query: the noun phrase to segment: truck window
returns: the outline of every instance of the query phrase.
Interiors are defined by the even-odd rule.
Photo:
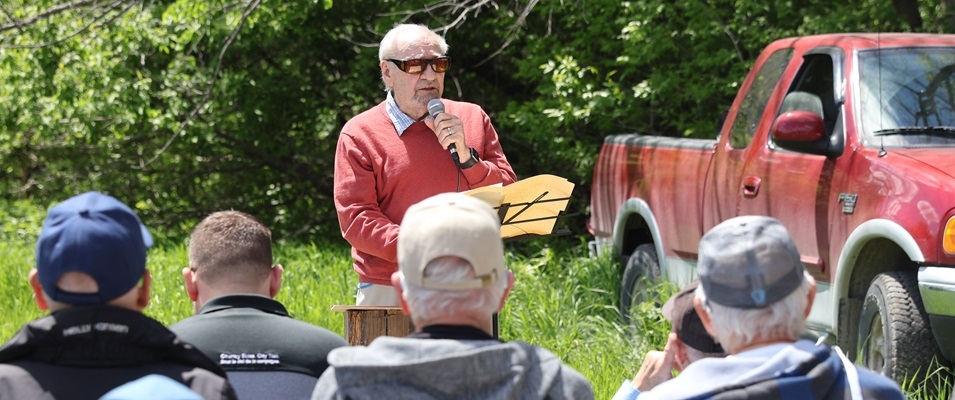
[[[753,138],[768,101],[775,87],[783,73],[793,53],[792,49],[780,49],[773,53],[764,63],[757,74],[742,103],[733,125],[730,135],[730,144],[733,148],[740,149],[747,147]]]
[[[955,47],[910,47],[905,48],[874,49],[858,52],[859,65],[862,136],[864,145],[886,148],[925,147],[955,147],[955,72]]]
[[[827,54],[814,54],[804,56],[804,62],[794,81],[792,86],[787,93],[793,93],[798,92],[804,95],[809,95],[817,100],[818,106],[810,107],[795,105],[795,109],[814,112],[824,119],[827,136],[831,134],[839,113],[835,98],[834,72],[834,64],[831,56]],[[788,111],[792,111],[785,100],[777,116]]]

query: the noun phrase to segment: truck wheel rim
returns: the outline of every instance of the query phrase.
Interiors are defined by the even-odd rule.
[[[880,314],[876,314],[871,322],[869,331],[870,335],[866,349],[866,366],[870,369],[885,375],[885,358],[884,351],[886,343],[883,328],[882,318]]]

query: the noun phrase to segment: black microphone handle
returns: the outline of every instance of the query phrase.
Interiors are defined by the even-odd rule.
[[[458,154],[456,150],[456,147],[454,143],[453,143],[448,146],[448,149],[456,165],[460,165],[460,159]]]

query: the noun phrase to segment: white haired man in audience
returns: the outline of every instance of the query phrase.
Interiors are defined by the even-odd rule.
[[[799,339],[816,293],[816,281],[805,271],[794,243],[785,227],[772,217],[745,216],[729,219],[704,234],[699,246],[698,269],[700,284],[695,293],[694,305],[705,327],[730,355],[724,358],[707,358],[691,363],[673,380],[674,357],[669,355],[644,363],[633,382],[625,382],[613,399],[675,399],[698,398],[743,399],[905,399],[898,385],[887,378],[852,364],[838,348]]]
[[[398,399],[593,399],[594,394],[588,381],[547,350],[521,342],[502,342],[492,336],[493,314],[501,310],[514,282],[514,275],[506,269],[498,216],[486,202],[460,193],[446,193],[430,197],[410,207],[401,224],[398,239],[398,271],[392,277],[403,310],[409,314],[417,330],[406,338],[379,337],[368,346],[343,347],[333,350],[328,357],[330,366],[320,378],[313,394],[312,399],[364,399],[384,397]]]

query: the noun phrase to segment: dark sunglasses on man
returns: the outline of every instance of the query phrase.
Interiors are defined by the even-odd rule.
[[[410,59],[404,60],[390,59],[386,60],[393,63],[402,71],[409,74],[419,74],[423,73],[426,66],[430,65],[433,70],[438,73],[446,72],[450,67],[450,58],[446,56],[432,59]]]

